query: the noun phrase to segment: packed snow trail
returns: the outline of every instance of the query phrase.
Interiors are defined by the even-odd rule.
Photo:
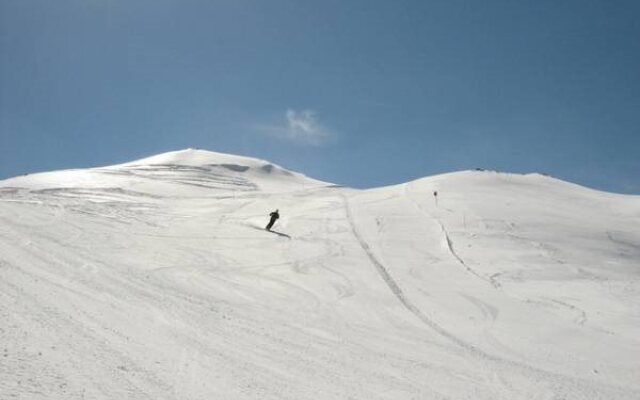
[[[403,291],[389,273],[386,267],[378,260],[373,251],[368,244],[363,238],[359,232],[350,208],[349,202],[346,196],[343,197],[347,216],[349,222],[354,236],[373,265],[389,288],[406,309],[416,316],[420,320],[436,332],[447,339],[470,352],[482,358],[490,359],[494,358],[471,345],[463,341],[451,333],[444,329],[435,322],[429,318],[413,304],[407,298]]]
[[[386,189],[355,190],[317,181],[262,160],[187,149],[112,167],[54,172],[0,180],[0,398],[33,399],[364,399],[640,399],[640,322],[637,315],[639,293],[640,198],[597,192],[546,177],[476,172],[441,175]],[[264,231],[270,210],[282,210],[276,229],[288,238]],[[439,192],[439,206],[433,206],[433,191]]]

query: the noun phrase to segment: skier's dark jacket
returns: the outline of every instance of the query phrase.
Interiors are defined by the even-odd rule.
[[[278,210],[274,211],[275,212],[270,213],[270,221],[266,227],[267,230],[270,230],[274,224],[275,222],[279,217],[279,215]]]

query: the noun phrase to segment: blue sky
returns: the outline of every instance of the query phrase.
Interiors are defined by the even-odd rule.
[[[0,3],[0,178],[44,170],[108,165],[171,150],[193,147],[263,158],[317,178],[356,187],[383,186],[443,172],[480,167],[515,172],[541,172],[603,190],[640,194],[640,5],[640,1],[548,0],[513,1],[437,0],[400,1],[306,0],[5,0]]]

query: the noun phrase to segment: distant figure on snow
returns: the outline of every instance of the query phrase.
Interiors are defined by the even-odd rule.
[[[277,210],[275,211],[270,213],[270,221],[266,227],[267,228],[265,229],[270,231],[277,219],[279,219],[279,211]]]

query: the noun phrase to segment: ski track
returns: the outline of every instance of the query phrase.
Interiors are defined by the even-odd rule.
[[[355,222],[349,201],[346,196],[343,196],[346,217],[351,226],[353,234],[360,246],[393,294],[405,308],[427,326],[444,338],[463,349],[471,356],[483,364],[488,364],[483,367],[493,372],[493,378],[494,389],[501,388],[507,393],[494,393],[501,398],[508,400],[526,395],[528,399],[553,399],[557,398],[578,399],[588,396],[602,399],[617,398],[611,396],[622,395],[626,398],[627,393],[620,388],[610,386],[607,391],[602,391],[599,387],[595,387],[587,381],[551,372],[517,361],[507,359],[488,353],[456,336],[428,317],[410,301],[384,265],[377,257],[369,245],[360,233]],[[523,376],[533,377],[537,381],[543,381],[547,383],[549,391],[539,395],[518,391],[496,373],[500,370],[518,371]],[[487,279],[480,277],[484,282]],[[479,276],[473,272],[473,276]],[[488,367],[493,364],[493,368]]]
[[[443,234],[443,238],[449,253],[456,261],[461,266],[469,273],[482,280],[490,284],[492,284],[491,280],[483,276],[467,265],[467,264],[456,252],[454,248],[453,242],[446,228],[440,219],[436,218],[417,204],[411,197],[408,192],[409,184],[403,184],[403,197],[406,198],[419,213],[434,221],[439,225],[440,229]]]
[[[449,332],[428,317],[418,308],[412,303],[408,299],[402,290],[389,273],[386,267],[377,258],[368,244],[359,232],[357,227],[347,198],[343,196],[346,215],[347,219],[350,223],[352,232],[361,247],[386,284],[395,296],[405,308],[417,317],[421,321],[443,337],[474,354],[478,355],[481,358],[492,358],[473,346],[465,342]]]

